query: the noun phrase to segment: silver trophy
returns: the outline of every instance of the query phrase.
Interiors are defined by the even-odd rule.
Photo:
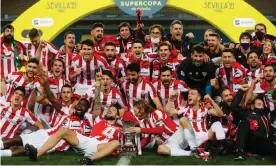
[[[135,127],[135,122],[130,121],[126,121],[124,122],[123,123],[123,132],[122,132],[124,136],[121,141],[121,152],[125,154],[126,155],[136,155],[138,150],[138,153],[140,156],[141,152],[141,147],[139,147],[140,143],[140,136],[139,134],[131,133],[127,130],[131,127]]]

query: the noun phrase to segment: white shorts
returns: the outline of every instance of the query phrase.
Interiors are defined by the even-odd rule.
[[[41,129],[43,130],[39,130],[30,134],[21,134],[20,136],[22,140],[23,144],[24,148],[26,144],[28,144],[33,145],[36,149],[40,149],[42,146],[50,137],[46,131],[47,130]],[[55,150],[57,146],[48,151],[48,153],[55,151]]]
[[[30,134],[36,131],[37,129],[37,127],[27,122],[23,122],[20,126],[18,133],[25,134]]]
[[[196,142],[197,146],[201,145],[204,141],[208,140],[208,131],[206,132],[195,132]]]
[[[164,144],[165,145],[171,149],[172,148],[176,148],[185,149],[188,145],[188,143],[185,138],[184,129],[181,127],[179,127],[177,131],[170,137],[167,140]]]
[[[75,91],[74,93],[75,93],[82,96],[84,93],[85,95],[85,91],[86,92],[90,89],[92,88],[94,83],[91,85],[81,84],[77,83],[77,85],[76,83],[74,87]]]
[[[107,143],[107,141],[100,141],[93,137],[87,137],[83,135],[76,132],[77,137],[79,142],[78,146],[73,147],[76,152],[82,154],[84,154],[84,156],[91,156],[97,153],[98,150],[97,147],[99,144]]]

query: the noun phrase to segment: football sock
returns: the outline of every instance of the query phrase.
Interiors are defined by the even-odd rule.
[[[191,149],[192,150],[193,150],[197,147],[195,138],[195,134],[193,128],[185,128],[184,130],[185,138],[187,141]]]
[[[2,151],[4,148],[3,142],[0,138],[0,147]]]
[[[171,156],[190,156],[191,152],[192,151],[187,151],[177,148],[170,148],[171,152]]]
[[[9,149],[5,150],[1,150],[1,157],[11,157],[12,155],[12,151]]]
[[[215,133],[217,141],[218,140],[226,139],[225,138],[225,133],[223,128],[220,122],[214,122],[211,127],[211,130]]]

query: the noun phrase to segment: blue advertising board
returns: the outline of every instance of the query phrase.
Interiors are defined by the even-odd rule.
[[[143,12],[143,16],[149,16],[157,12],[163,8],[166,5],[167,1],[168,0],[114,0],[117,6],[124,12],[130,15],[135,16],[136,16],[136,11],[137,9],[141,9]]]

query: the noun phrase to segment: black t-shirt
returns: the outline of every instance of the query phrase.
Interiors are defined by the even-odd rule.
[[[204,63],[200,66],[197,66],[193,63],[191,58],[187,58],[182,62],[178,68],[177,72],[178,78],[179,79],[183,81],[191,88],[195,88],[200,90],[201,91],[201,95],[204,95],[207,82],[211,79],[215,78],[215,65],[211,63]]]
[[[247,63],[247,55],[246,55],[242,52],[240,48],[236,49],[234,49],[235,58],[237,62],[244,66],[245,68],[249,68],[249,65]],[[258,56],[260,56],[260,52],[261,52],[263,51],[259,48],[255,48],[252,46],[250,46],[250,51],[254,51],[256,52]]]
[[[219,57],[223,56],[222,55],[222,51],[223,50],[219,49],[218,53],[211,53],[209,49],[208,48],[205,52],[210,58],[211,59]]]

